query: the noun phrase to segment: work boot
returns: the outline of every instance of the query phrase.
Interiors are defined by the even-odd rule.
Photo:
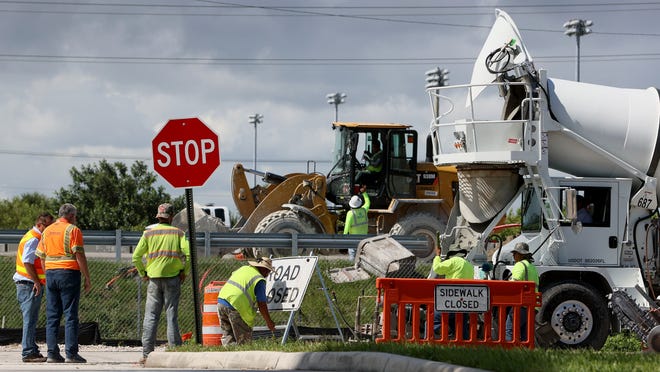
[[[33,362],[39,362],[39,363],[48,361],[46,360],[48,359],[41,354],[39,353],[35,354],[33,354],[26,356],[22,358],[22,362],[26,363]]]
[[[57,354],[55,355],[48,355],[46,363],[64,363],[65,360],[61,355]]]
[[[84,358],[77,354],[66,358],[66,363],[84,363],[88,362]]]

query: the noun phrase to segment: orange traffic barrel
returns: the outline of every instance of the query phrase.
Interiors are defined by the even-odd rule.
[[[219,292],[225,283],[224,281],[213,281],[204,288],[204,298],[202,320],[202,345],[221,345],[221,338],[222,336],[219,319],[217,311],[217,300]]]

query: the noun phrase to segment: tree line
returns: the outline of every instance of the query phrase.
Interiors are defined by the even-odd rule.
[[[8,199],[0,199],[0,229],[30,229],[34,224],[35,219],[42,211],[47,211],[56,216],[60,205],[64,203],[73,203],[78,209],[77,225],[84,230],[111,230],[142,231],[145,226],[155,222],[155,209],[160,203],[171,202],[176,210],[185,208],[185,195],[174,198],[166,192],[164,186],[155,186],[157,175],[149,169],[143,161],[135,161],[130,167],[121,162],[111,163],[103,159],[97,163],[70,168],[71,184],[54,192],[54,196],[48,196],[37,192],[24,194]]]

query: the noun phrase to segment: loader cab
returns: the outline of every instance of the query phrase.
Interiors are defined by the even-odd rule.
[[[392,198],[415,198],[416,169],[417,163],[417,133],[407,125],[399,124],[355,123],[334,123],[333,128],[335,132],[335,143],[333,159],[333,165],[328,175],[328,199],[335,204],[347,204],[352,195],[358,194],[361,185],[365,185],[371,200],[371,208],[387,208]]]

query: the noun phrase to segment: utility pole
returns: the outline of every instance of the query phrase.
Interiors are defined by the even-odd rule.
[[[426,83],[425,87],[427,90],[435,88],[446,86],[449,79],[448,78],[449,70],[436,67],[435,69],[429,70],[425,73],[426,75]],[[437,119],[439,112],[439,89],[435,89],[435,94],[430,96],[434,98],[432,102],[433,107],[434,121]]]
[[[257,113],[249,116],[249,123],[254,125],[254,152],[253,169],[257,170],[257,125],[262,123],[263,121],[263,115]],[[254,184],[252,185],[256,186],[256,173],[254,176]]]
[[[334,105],[335,107],[335,122],[339,121],[338,120],[338,106],[343,103],[344,103],[347,96],[347,94],[337,92],[339,93],[331,93],[326,96],[328,100],[327,102]]]
[[[575,36],[576,38],[577,53],[576,64],[576,81],[580,82],[580,38],[585,35],[589,34],[593,31],[589,27],[593,25],[593,21],[589,20],[577,19],[573,19],[566,22],[563,26],[566,30],[564,33],[568,36]]]

